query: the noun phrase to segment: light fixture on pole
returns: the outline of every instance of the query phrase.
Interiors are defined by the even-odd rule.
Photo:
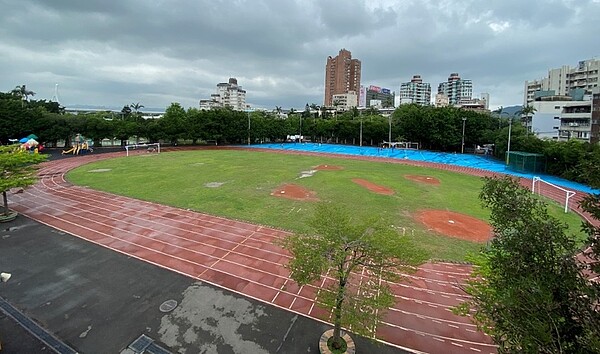
[[[299,142],[302,143],[302,115],[300,115],[300,119],[299,132]]]
[[[363,128],[363,124],[362,115],[360,118],[360,139],[359,146],[362,146]]]
[[[465,127],[467,118],[465,117],[463,117],[462,120],[463,123],[462,128],[462,135],[461,150],[461,154],[464,153],[464,149],[465,131]]]
[[[388,136],[390,147],[391,147],[392,138],[391,137],[392,122],[392,118],[390,114],[389,119],[389,132]]]
[[[251,133],[250,135],[251,129],[251,123],[250,114],[252,110],[250,109],[246,109],[248,122],[248,133],[247,144],[250,145],[251,141]]]

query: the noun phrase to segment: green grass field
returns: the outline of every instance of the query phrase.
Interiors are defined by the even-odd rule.
[[[145,200],[299,232],[307,231],[306,220],[312,213],[315,202],[297,201],[271,196],[273,190],[286,183],[295,183],[315,192],[320,200],[343,204],[358,218],[381,217],[396,227],[403,227],[430,253],[432,258],[456,261],[462,261],[467,252],[478,250],[482,245],[429,232],[410,216],[420,209],[443,209],[467,214],[488,221],[489,212],[481,207],[478,197],[483,182],[481,178],[439,170],[388,163],[359,161],[335,158],[301,156],[238,150],[198,150],[133,156],[100,161],[82,166],[68,173],[67,178],[72,183],[104,191]],[[586,237],[579,231],[581,219],[573,213],[564,214],[558,204],[550,203],[550,213],[569,224],[569,232],[579,239]],[[394,190],[396,194],[389,196],[376,194],[352,182],[352,178],[361,178]],[[344,170],[316,172],[312,177],[299,178],[302,172],[322,164],[341,166]],[[427,185],[405,179],[403,175],[425,175],[441,180],[440,186]],[[218,187],[206,187],[211,183],[222,184]],[[89,172],[100,169],[110,169],[105,172]]]

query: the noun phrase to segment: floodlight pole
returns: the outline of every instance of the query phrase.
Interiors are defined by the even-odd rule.
[[[466,117],[462,117],[462,123],[463,121],[462,130],[462,135],[461,150],[461,154],[465,153],[464,152],[464,148],[465,132],[465,127],[467,118]]]
[[[299,132],[299,142],[302,143],[302,115],[300,115],[300,119]]]
[[[388,136],[390,147],[391,147],[392,138],[391,137],[392,121],[392,117],[391,115],[388,117],[389,121],[389,132]]]
[[[509,117],[509,123],[508,140],[506,156],[506,163],[508,166],[509,162],[510,151],[511,139],[511,135],[512,121],[512,117]]]
[[[360,122],[360,139],[359,146],[362,146],[363,127],[363,120],[361,115]]]

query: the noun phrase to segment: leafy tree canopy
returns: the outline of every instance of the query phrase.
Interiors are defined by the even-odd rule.
[[[588,353],[600,351],[600,315],[595,308],[600,300],[596,286],[585,277],[575,255],[579,253],[572,236],[566,234],[566,226],[548,214],[545,204],[528,190],[520,186],[515,178],[505,177],[501,178],[486,178],[480,197],[484,206],[490,209],[495,236],[488,246],[472,259],[476,265],[473,276],[465,290],[473,298],[456,309],[463,314],[472,313],[474,320],[480,328],[489,333],[498,345],[500,353]]]
[[[385,310],[393,304],[393,296],[386,282],[381,280],[398,280],[400,270],[411,271],[412,267],[421,263],[427,258],[425,252],[414,245],[410,240],[379,220],[357,221],[345,210],[333,204],[323,203],[318,205],[310,223],[315,233],[293,235],[283,241],[284,248],[290,251],[292,258],[288,264],[292,279],[302,285],[316,282],[326,275],[332,278],[318,293],[317,300],[323,307],[333,309],[334,335],[334,342],[339,344],[340,328],[343,326],[363,335],[374,336],[373,330]],[[362,269],[366,277],[359,274]]]
[[[8,209],[6,192],[13,188],[23,188],[33,184],[36,182],[35,164],[42,162],[47,158],[47,155],[35,154],[29,152],[21,149],[19,145],[12,145],[8,146],[0,146],[0,166],[2,177],[0,180],[0,190],[3,194],[4,203],[3,214],[8,214]]]

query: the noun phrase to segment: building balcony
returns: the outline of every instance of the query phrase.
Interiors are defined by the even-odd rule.
[[[563,113],[561,114],[561,118],[563,119],[567,118],[568,119],[587,119],[587,120],[591,119],[591,112],[577,112],[575,113]]]

